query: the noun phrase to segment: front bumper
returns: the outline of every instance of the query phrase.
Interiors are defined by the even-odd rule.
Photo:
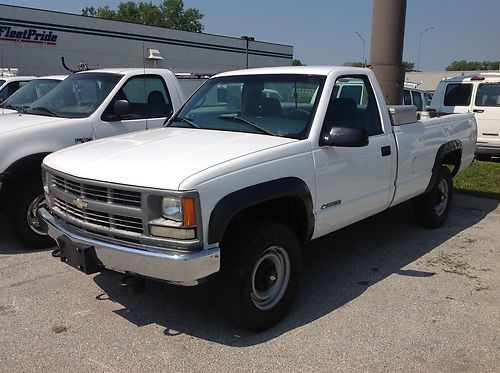
[[[215,247],[195,252],[180,253],[176,252],[164,252],[160,253],[98,241],[75,233],[69,230],[43,206],[38,211],[38,216],[42,229],[57,242],[64,238],[76,245],[93,246],[97,258],[104,268],[119,272],[139,275],[180,285],[189,286],[197,285],[203,279],[219,271],[220,267],[220,247]]]

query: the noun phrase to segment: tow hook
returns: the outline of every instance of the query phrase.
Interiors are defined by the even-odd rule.
[[[145,278],[141,277],[127,273],[123,277],[120,282],[120,287],[124,288],[124,289],[131,294],[138,294],[145,291]]]

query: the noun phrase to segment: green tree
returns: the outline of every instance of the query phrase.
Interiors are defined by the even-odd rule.
[[[500,70],[500,61],[475,61],[457,60],[459,61],[454,61],[446,67],[446,71],[463,71],[484,70]]]
[[[414,70],[415,63],[413,62],[402,61],[402,65],[404,66],[406,72],[409,72]]]
[[[293,59],[292,64],[292,66],[304,66],[306,65],[302,63],[300,59]]]
[[[82,9],[82,15],[112,20],[141,24],[194,32],[202,32],[204,27],[201,21],[204,16],[198,9],[192,8],[184,9],[184,5],[182,0],[164,0],[163,3],[157,6],[149,2],[141,2],[137,3],[131,1],[119,3],[117,10],[114,10],[107,6],[97,8],[89,7]]]
[[[343,66],[350,67],[363,67],[365,66],[363,62],[352,61],[348,61],[343,64]]]

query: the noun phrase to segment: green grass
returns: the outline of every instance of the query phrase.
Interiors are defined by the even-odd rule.
[[[454,187],[456,191],[483,197],[500,200],[500,162],[488,162],[475,160],[471,166],[466,170],[458,174],[454,179]]]

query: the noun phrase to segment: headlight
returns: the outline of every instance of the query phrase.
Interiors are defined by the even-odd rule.
[[[172,220],[178,222],[182,222],[183,218],[182,199],[177,197],[164,197],[162,200],[162,214],[164,218]]]
[[[196,207],[195,198],[191,197],[181,197],[167,196],[169,197],[162,197],[161,208],[162,217],[150,221],[150,232],[152,236],[187,240],[196,238],[197,226]]]

